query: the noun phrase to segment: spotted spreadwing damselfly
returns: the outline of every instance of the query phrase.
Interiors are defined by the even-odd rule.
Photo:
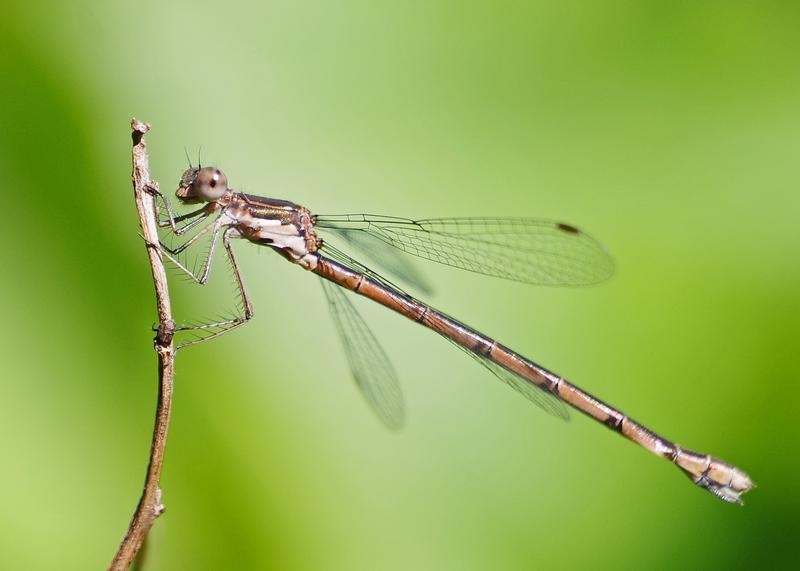
[[[183,173],[176,194],[182,204],[202,205],[194,211],[176,217],[168,199],[154,188],[150,191],[161,198],[165,217],[158,224],[179,236],[191,235],[183,244],[173,247],[159,243],[162,254],[200,285],[208,282],[214,252],[220,239],[235,276],[241,300],[241,313],[229,319],[179,328],[196,336],[178,348],[215,338],[249,321],[254,314],[231,243],[235,238],[271,248],[291,262],[319,276],[356,383],[376,415],[390,428],[399,428],[404,420],[404,403],[397,376],[389,358],[344,291],[349,290],[374,301],[438,333],[465,352],[500,379],[552,415],[566,419],[570,406],[651,452],[677,465],[694,483],[725,501],[742,503],[741,496],[754,485],[745,472],[714,457],[680,447],[568,381],[496,341],[410,295],[399,286],[336,247],[333,242],[361,253],[365,261],[385,268],[388,274],[424,292],[428,288],[405,254],[474,272],[530,284],[573,286],[590,285],[606,280],[613,272],[613,262],[603,247],[593,238],[572,225],[539,219],[517,218],[445,218],[416,220],[367,214],[317,215],[292,202],[233,192],[224,173],[215,167],[191,167]],[[179,255],[206,238],[211,245],[199,271],[188,268]]]

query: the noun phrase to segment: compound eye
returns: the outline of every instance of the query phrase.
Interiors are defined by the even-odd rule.
[[[222,197],[228,190],[227,179],[224,173],[220,170],[214,167],[204,167],[198,172],[193,185],[196,197],[202,200],[209,201],[213,201]]]

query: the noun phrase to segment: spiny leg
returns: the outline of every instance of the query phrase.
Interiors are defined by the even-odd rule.
[[[180,247],[172,250],[160,242],[158,246],[162,254],[198,284],[205,285],[209,278],[213,257],[218,239],[221,224],[218,220],[193,237]],[[230,243],[231,239],[241,237],[239,230],[229,226],[223,233],[223,242],[239,291],[244,311],[242,315],[230,319],[198,325],[183,326],[176,328],[176,332],[183,331],[201,331],[220,328],[211,334],[194,339],[178,345],[178,349],[212,339],[226,333],[250,320],[253,315],[253,308],[242,279],[233,249]],[[208,254],[204,263],[202,272],[200,276],[188,268],[174,256],[194,244],[197,239],[210,230],[212,231],[211,241]]]
[[[207,283],[220,229],[222,225],[218,218],[214,223],[208,226],[182,246],[173,251],[162,243],[148,245],[159,249],[160,253],[169,260],[179,269],[197,283],[203,286]],[[223,241],[236,281],[244,311],[242,315],[229,319],[210,323],[177,327],[175,332],[200,331],[218,328],[219,330],[207,335],[199,337],[178,345],[176,350],[218,337],[245,323],[251,319],[254,312],[248,295],[246,291],[230,241],[233,238],[241,237],[239,231],[232,227],[228,227],[223,233]],[[198,275],[187,267],[173,255],[181,252],[192,245],[198,237],[212,229],[211,242],[202,273]]]
[[[220,225],[216,223],[210,227],[214,227],[208,254],[204,263],[203,272],[199,275],[194,272],[173,256],[167,248],[162,244],[158,246],[162,254],[197,284],[203,285],[207,283],[219,234]],[[200,331],[218,328],[223,328],[209,335],[199,337],[177,346],[178,349],[214,338],[241,324],[245,321],[241,316],[235,318],[197,325],[189,325],[177,327],[175,332]],[[226,248],[230,259],[232,250]],[[229,228],[223,233],[227,235]],[[247,299],[245,306],[250,303]]]
[[[223,233],[223,243],[229,258],[239,290],[244,310],[244,316],[247,321],[254,315],[253,306],[247,293],[231,243],[231,239],[241,238],[240,232],[235,227],[230,227]]]
[[[218,221],[204,229],[182,246],[174,250],[171,249],[162,243],[159,243],[158,247],[162,254],[197,283],[203,286],[207,282],[211,267],[211,265],[219,234],[221,223]],[[198,276],[175,257],[175,256],[183,251],[194,243],[198,237],[209,231],[212,230],[212,235],[208,254],[204,263],[202,273]]]
[[[243,308],[243,314],[228,320],[194,326],[180,327],[175,331],[199,331],[213,329],[219,329],[208,335],[202,336],[179,345],[178,349],[197,344],[223,335],[242,325],[251,319],[254,313],[251,301],[247,293],[231,243],[231,239],[241,237],[239,230],[229,226],[223,233],[223,242],[239,291]]]

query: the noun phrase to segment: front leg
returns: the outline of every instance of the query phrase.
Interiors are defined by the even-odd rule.
[[[207,206],[204,206],[192,212],[182,215],[176,216],[166,195],[162,194],[154,183],[145,187],[156,199],[160,198],[167,213],[167,220],[157,218],[157,225],[162,228],[170,227],[175,235],[181,235],[185,233],[195,226],[207,217],[214,211]],[[191,220],[182,226],[178,226],[178,223],[186,220]]]
[[[161,242],[161,248],[170,254],[174,255],[178,255],[190,247],[208,232],[211,231],[216,233],[221,225],[219,217],[213,224],[210,224],[179,246],[172,248]]]

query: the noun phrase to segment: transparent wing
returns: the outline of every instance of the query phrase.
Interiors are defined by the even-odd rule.
[[[549,414],[558,418],[565,420],[569,420],[569,414],[568,409],[564,402],[551,393],[544,389],[540,388],[521,377],[486,358],[466,349],[463,350],[466,352],[490,371],[501,381],[520,393],[537,406]]]
[[[385,352],[365,322],[341,287],[322,279],[321,281],[331,313],[343,344],[355,382],[371,407],[385,425],[391,429],[399,429],[404,421],[404,403],[401,388],[394,368]]]
[[[404,253],[373,234],[356,229],[340,228],[330,228],[324,227],[322,232],[325,240],[328,240],[328,235],[332,234],[342,239],[346,244],[362,254],[366,259],[382,268],[391,276],[402,281],[418,290],[421,294],[428,295],[432,294],[432,289],[425,277]]]
[[[410,299],[414,299],[410,294],[406,292],[399,286],[333,246],[330,242],[324,242],[320,248],[321,252],[331,258],[352,270],[370,277],[382,286]]]
[[[574,286],[592,285],[609,278],[614,270],[613,261],[602,245],[586,233],[571,225],[547,220],[519,218],[448,218],[416,220],[367,214],[317,215],[317,228],[334,231],[339,234],[356,232],[371,236],[403,252],[440,263],[478,273],[531,284]]]
[[[553,394],[536,386],[488,359],[469,350],[451,339],[445,338],[456,347],[472,357],[504,383],[519,392],[529,400],[549,414],[565,420],[570,417],[566,405]],[[329,244],[325,244],[322,249],[327,255],[353,270],[365,274],[383,286],[399,295],[413,299],[410,295],[375,272],[334,248]],[[327,288],[333,288],[333,292],[344,298],[344,302],[350,303],[340,288],[323,280],[323,285]],[[366,329],[366,323],[362,326]],[[360,321],[360,316],[356,315]]]

